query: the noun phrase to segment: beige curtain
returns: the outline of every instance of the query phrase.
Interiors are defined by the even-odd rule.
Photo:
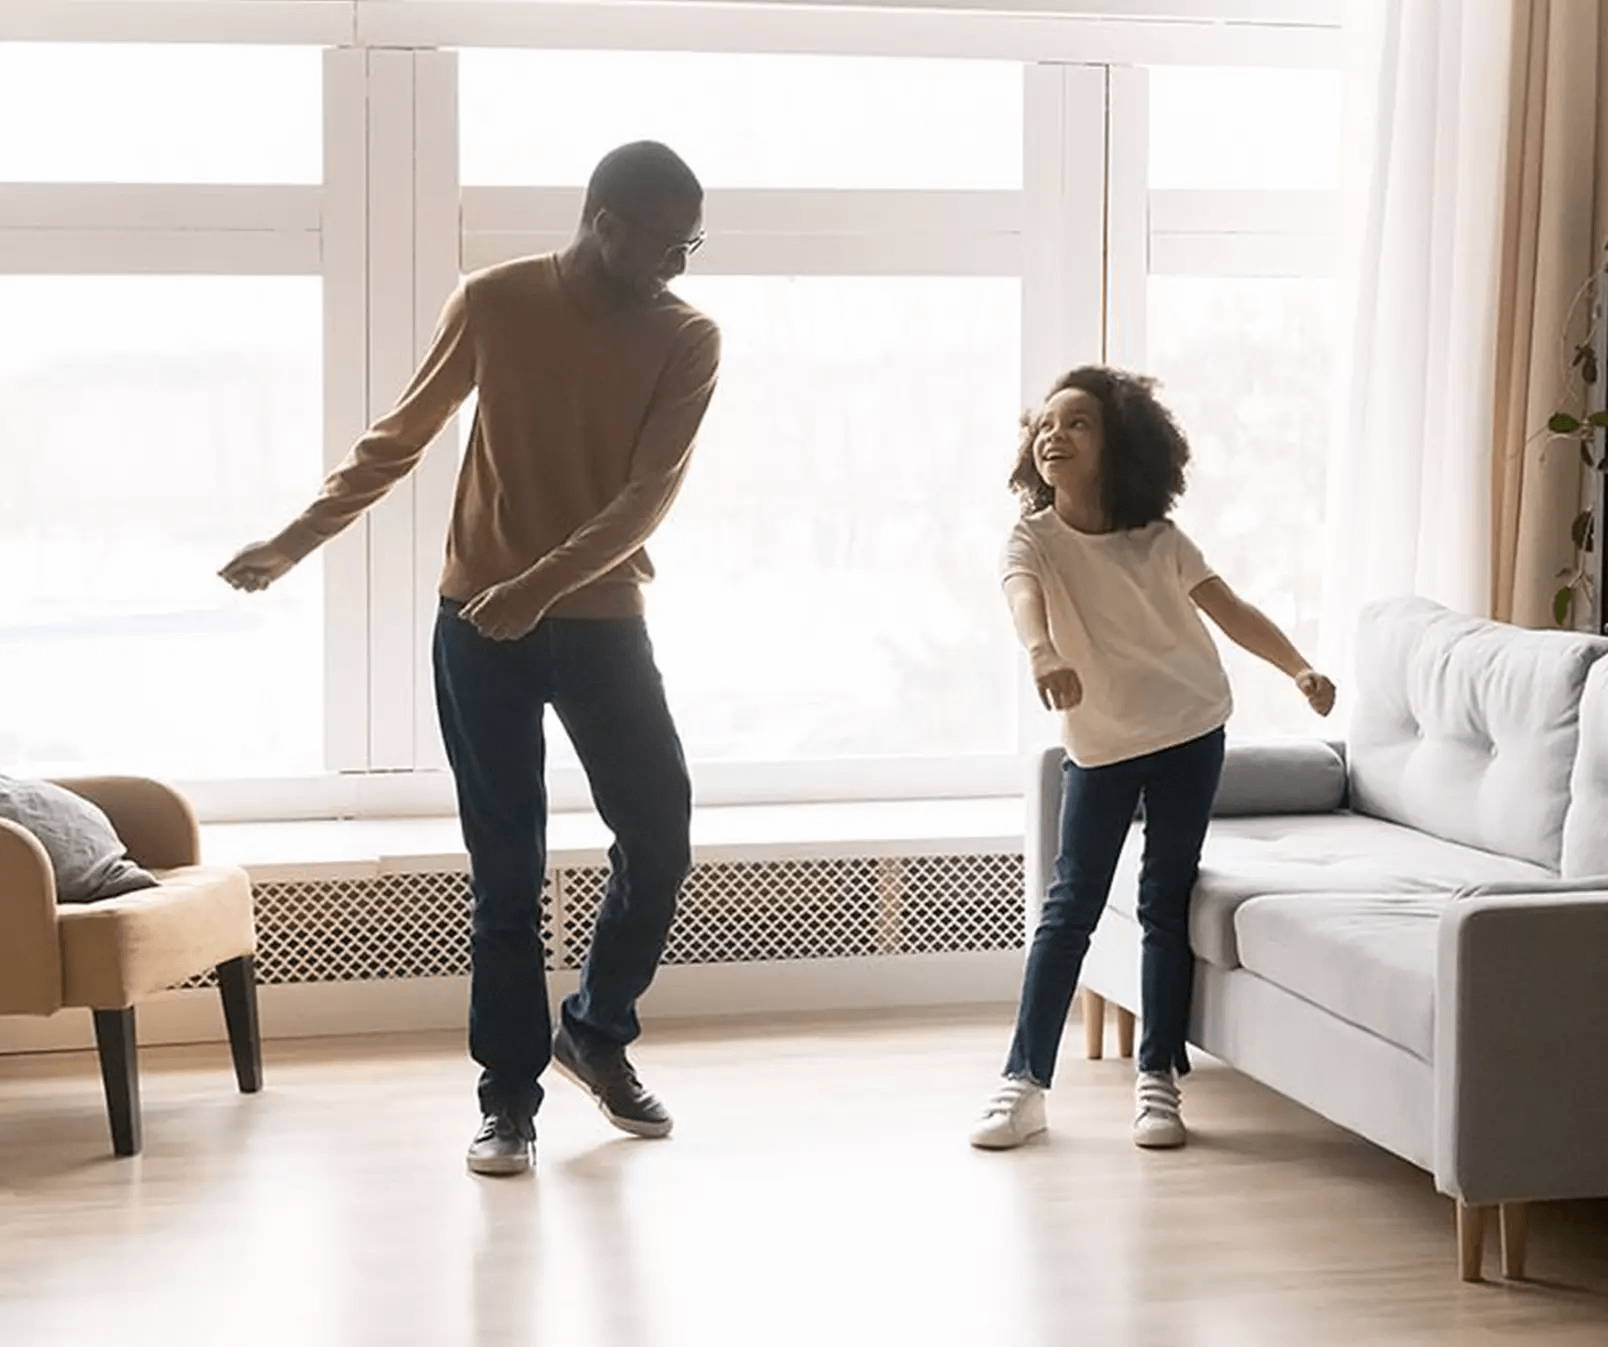
[[[1573,444],[1535,438],[1551,414],[1564,405],[1570,353],[1587,332],[1587,314],[1577,313],[1573,330],[1564,333],[1571,305],[1594,267],[1601,267],[1603,242],[1608,236],[1608,0],[1515,0],[1497,344],[1492,497],[1491,614],[1530,627],[1553,626],[1552,597],[1559,585],[1558,572],[1575,561],[1568,530],[1586,491],[1584,470]]]

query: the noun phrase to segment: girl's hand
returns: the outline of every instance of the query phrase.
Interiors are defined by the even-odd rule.
[[[1070,710],[1079,705],[1083,697],[1083,687],[1077,674],[1051,647],[1040,647],[1030,651],[1033,675],[1041,703],[1049,710]]]
[[[1335,686],[1329,678],[1311,669],[1307,669],[1296,675],[1295,681],[1297,686],[1317,714],[1325,717],[1329,715],[1333,708],[1336,696]]]

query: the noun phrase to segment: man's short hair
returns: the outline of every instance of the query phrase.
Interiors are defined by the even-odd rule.
[[[593,222],[600,210],[608,209],[635,219],[664,204],[701,204],[703,197],[702,185],[687,164],[670,148],[655,141],[638,141],[616,148],[602,159],[591,175],[582,216],[587,223]]]

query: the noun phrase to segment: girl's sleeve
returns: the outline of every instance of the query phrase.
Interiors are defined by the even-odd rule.
[[[1022,575],[1037,579],[1041,578],[1037,552],[1025,522],[1018,522],[1011,531],[1003,547],[1000,560],[1000,584],[1015,576]]]
[[[1174,525],[1173,530],[1179,574],[1185,592],[1189,593],[1208,580],[1217,578],[1216,572],[1206,561],[1200,549],[1183,530]]]

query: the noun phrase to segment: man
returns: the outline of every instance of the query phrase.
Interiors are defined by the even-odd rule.
[[[614,1126],[640,1136],[668,1135],[671,1115],[639,1082],[624,1052],[640,1031],[635,1006],[656,971],[689,863],[690,784],[645,627],[641,587],[654,573],[642,547],[676,496],[716,379],[720,338],[715,324],[666,289],[701,244],[702,187],[685,162],[661,144],[640,141],[609,153],[591,178],[577,236],[563,252],[500,265],[467,278],[447,303],[431,348],[397,406],[360,440],[309,509],[271,541],[244,549],[221,573],[239,590],[261,590],[357,517],[405,475],[472,389],[480,395],[451,520],[434,648],[438,708],[471,863],[473,898],[470,1049],[480,1067],[481,1124],[467,1155],[476,1173],[521,1173],[531,1166],[541,1075],[551,1061],[590,1092]],[[566,999],[553,1036],[538,921],[545,868],[544,707],[553,705],[587,773],[596,807],[614,835],[610,878],[577,994]]]

